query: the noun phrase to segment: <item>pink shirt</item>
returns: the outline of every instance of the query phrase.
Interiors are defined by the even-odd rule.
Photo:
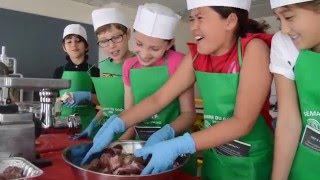
[[[168,53],[167,58],[167,64],[170,77],[176,70],[182,61],[185,55],[179,52],[171,50],[170,50],[166,53]],[[128,59],[124,62],[123,69],[123,81],[125,85],[130,86],[130,69],[134,68],[135,69],[139,68],[143,68],[144,66],[140,64],[139,60],[138,62],[138,57],[133,57]],[[161,59],[154,63],[152,66],[160,66],[164,65],[164,58],[161,58]]]

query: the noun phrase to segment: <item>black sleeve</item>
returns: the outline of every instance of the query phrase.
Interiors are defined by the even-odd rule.
[[[61,79],[63,71],[63,67],[61,66],[57,68],[56,68],[54,72],[53,77],[55,79]]]
[[[99,68],[95,67],[92,67],[91,72],[90,72],[92,77],[100,77],[100,72]]]
[[[94,65],[90,70],[90,73],[92,77],[100,77],[100,72],[99,68],[95,67]],[[93,87],[94,87],[92,91],[90,91],[94,94],[96,94],[95,88],[93,83]]]

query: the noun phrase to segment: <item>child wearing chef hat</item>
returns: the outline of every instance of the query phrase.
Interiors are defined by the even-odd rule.
[[[182,61],[184,54],[171,49],[174,43],[174,37],[176,28],[180,20],[180,16],[168,7],[154,3],[148,3],[139,6],[133,27],[134,28],[133,39],[133,47],[136,57],[130,58],[124,63],[123,70],[123,79],[125,90],[125,105],[126,109],[130,108],[152,94],[163,85],[176,70],[179,65]],[[143,123],[138,124],[133,128],[129,128],[124,135],[141,140],[146,140],[156,131],[163,127],[162,131],[165,139],[173,138],[175,134],[180,134],[189,128],[193,123],[195,114],[194,111],[194,103],[193,88],[190,88],[163,109],[156,113],[151,117],[145,119]],[[191,159],[184,168],[189,174],[196,175],[196,156]],[[104,141],[104,130],[98,132],[94,139]],[[145,145],[147,146],[162,141],[154,137]]]
[[[162,5],[154,3],[148,3],[139,6],[133,27],[134,31],[133,36],[133,50],[137,56],[127,60],[124,64],[123,71],[123,80],[125,88],[125,94],[127,95],[125,99],[126,109],[128,109],[154,93],[158,89],[173,75],[184,58],[183,54],[172,49],[175,39],[176,29],[180,21],[180,16],[175,13],[172,9]],[[193,88],[191,87],[175,99],[159,112],[155,113],[152,117],[144,119],[144,121],[126,131],[136,135],[136,139],[141,140],[148,140],[145,146],[151,145],[163,140],[173,138],[175,134],[180,134],[192,126],[195,117]],[[192,158],[183,169],[188,173],[195,176],[197,171],[196,157],[192,155]],[[163,129],[154,136],[151,135],[161,128]],[[158,139],[159,135],[166,139]]]
[[[277,32],[272,40],[270,70],[274,75],[278,99],[279,108],[277,122],[275,151],[272,179],[289,179],[293,180],[310,179],[319,179],[320,175],[318,168],[320,163],[319,138],[320,140],[320,87],[318,82],[320,75],[320,0],[271,0],[271,6],[277,18],[281,24],[281,31]]]
[[[154,133],[149,139],[154,136],[162,141],[135,151],[136,156],[147,157],[151,154],[151,159],[142,174],[155,174],[172,168],[175,160],[180,155],[204,150],[202,173],[202,179],[242,179],[265,180],[270,179],[273,149],[273,142],[272,119],[269,113],[269,103],[268,99],[272,77],[269,71],[269,47],[272,36],[264,34],[264,25],[249,19],[248,14],[251,2],[250,0],[187,0],[188,8],[191,12],[189,18],[191,31],[195,39],[195,43],[189,44],[190,53],[186,56],[175,73],[171,77],[157,92],[117,117],[112,117],[112,122],[104,127],[100,141],[94,142],[92,153],[107,145],[114,132],[120,132],[129,127],[133,126],[156,113],[180,95],[192,87],[196,81],[204,102],[204,109],[205,129],[195,133],[185,133],[182,137],[174,133],[175,138],[169,134],[173,131],[161,132],[171,128],[165,127]]]
[[[122,67],[125,60],[133,56],[133,53],[129,51],[128,43],[131,35],[130,28],[128,24],[126,15],[117,8],[103,8],[92,11],[92,15],[93,27],[98,40],[97,44],[101,47],[107,58],[99,62],[100,72],[101,78],[92,78],[96,92],[96,96],[87,91],[77,92],[72,92],[73,99],[75,102],[69,105],[74,105],[86,101],[92,101],[94,102],[98,100],[101,107],[102,108],[92,120],[89,126],[81,133],[73,137],[73,139],[83,138],[88,136],[93,137],[103,119],[107,119],[114,114],[120,114],[124,109],[124,89],[122,79]]]
[[[87,53],[89,50],[89,46],[87,40],[87,33],[85,29],[82,25],[78,24],[68,24],[64,29],[62,39],[62,44],[63,50],[67,53],[67,57],[65,58],[69,61],[67,63],[71,63],[75,66],[80,65],[78,64],[84,63],[84,67],[89,67],[85,64],[88,59]],[[64,67],[68,69],[65,70],[70,70],[73,68],[68,66],[70,65],[68,64],[64,66],[58,67],[54,72],[53,78],[60,79],[62,76],[63,71],[62,71]],[[69,45],[71,45],[71,41],[73,41],[76,40],[75,44],[78,44],[82,47],[77,51],[79,55],[78,59],[75,54],[70,51],[70,49]],[[93,68],[93,76],[99,75],[99,69],[95,68]],[[87,72],[87,69],[82,70]]]
[[[91,93],[91,91],[94,92],[90,76],[95,77],[99,77],[99,69],[87,63],[88,57],[87,53],[89,49],[87,41],[87,34],[85,28],[79,24],[70,24],[65,27],[63,32],[62,41],[62,45],[63,49],[67,54],[66,58],[68,62],[66,64],[55,69],[54,74],[54,78],[71,80],[71,87],[60,91],[61,98],[57,98],[63,101],[63,95],[65,95],[72,91],[83,91],[85,90]],[[91,102],[84,102],[81,107],[79,106],[70,107],[65,104],[61,107],[61,113],[59,118],[63,120],[76,113],[80,114],[82,129],[86,128],[96,113],[94,106]],[[87,72],[90,68],[90,73],[88,74]],[[57,104],[61,104],[58,101]]]

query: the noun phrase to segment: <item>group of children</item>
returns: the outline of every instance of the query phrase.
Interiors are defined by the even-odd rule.
[[[249,19],[251,0],[187,0],[187,6],[190,11],[189,21],[191,33],[194,37],[194,43],[188,43],[189,53],[185,55],[172,49],[174,42],[174,33],[181,17],[168,7],[159,4],[149,3],[139,6],[132,31],[128,25],[124,13],[115,8],[98,9],[92,12],[93,26],[100,46],[109,57],[100,62],[100,78],[99,70],[86,63],[88,47],[85,30],[79,25],[70,25],[65,28],[63,39],[63,48],[68,54],[68,63],[55,71],[55,78],[72,79],[71,88],[64,91],[71,92],[72,100],[64,104],[65,114],[77,112],[81,115],[83,130],[81,134],[72,138],[77,139],[88,136],[93,137],[93,145],[84,158],[82,164],[88,163],[92,155],[101,151],[113,140],[139,139],[146,140],[145,147],[135,151],[135,156],[146,158],[153,155],[141,175],[154,174],[170,169],[178,155],[191,154],[190,160],[182,169],[195,176],[196,170],[196,161],[194,152],[204,150],[201,178],[206,179],[312,179],[316,179],[320,175],[316,168],[320,161],[320,96],[319,92],[320,88],[316,80],[319,76],[320,58],[320,0],[270,0],[271,6],[281,25],[281,30],[273,36],[265,33],[266,24]],[[193,86],[196,82],[204,103],[204,129],[193,133],[189,130],[195,119]],[[278,99],[278,115],[275,136],[269,109],[269,96],[273,73]],[[93,104],[100,104],[101,110],[94,116]],[[131,53],[128,44],[130,37],[133,42]]]

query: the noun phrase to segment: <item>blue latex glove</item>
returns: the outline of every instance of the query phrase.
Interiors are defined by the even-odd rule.
[[[119,133],[123,133],[126,129],[124,121],[120,119],[117,115],[113,115],[108,119],[104,125],[103,125],[95,136],[93,140],[93,145],[84,158],[81,163],[81,165],[85,165],[86,164],[91,160],[91,156],[100,152],[113,140],[115,134]]]
[[[86,101],[92,102],[91,101],[92,97],[91,96],[91,92],[89,91],[79,91],[70,93],[73,97],[73,101],[71,102],[67,102],[64,104],[68,107],[72,108]]]
[[[142,175],[152,174],[156,174],[173,168],[173,166],[174,162],[179,155],[190,153],[194,153],[196,151],[195,147],[195,143],[192,137],[189,133],[185,133],[183,136],[180,136],[176,138],[170,139],[172,140],[163,141],[152,146],[146,147],[139,149],[134,152],[134,155],[138,157],[147,157],[148,155],[152,155],[152,156],[148,164],[143,170],[141,174]]]
[[[99,128],[99,121],[95,119],[93,119],[89,125],[88,125],[86,129],[79,134],[78,135],[70,136],[70,139],[75,140],[76,140],[87,137],[93,135],[91,134],[95,132],[94,131],[98,126]]]
[[[72,163],[77,165],[79,166],[81,162],[82,159],[91,147],[93,145],[90,143],[83,143],[85,144],[78,145],[74,147],[71,147],[69,150],[68,156]]]
[[[145,147],[147,147],[153,145],[162,141],[168,140],[173,138],[175,137],[175,133],[173,128],[169,125],[171,124],[167,124],[160,129],[151,135],[146,142],[144,146]]]

